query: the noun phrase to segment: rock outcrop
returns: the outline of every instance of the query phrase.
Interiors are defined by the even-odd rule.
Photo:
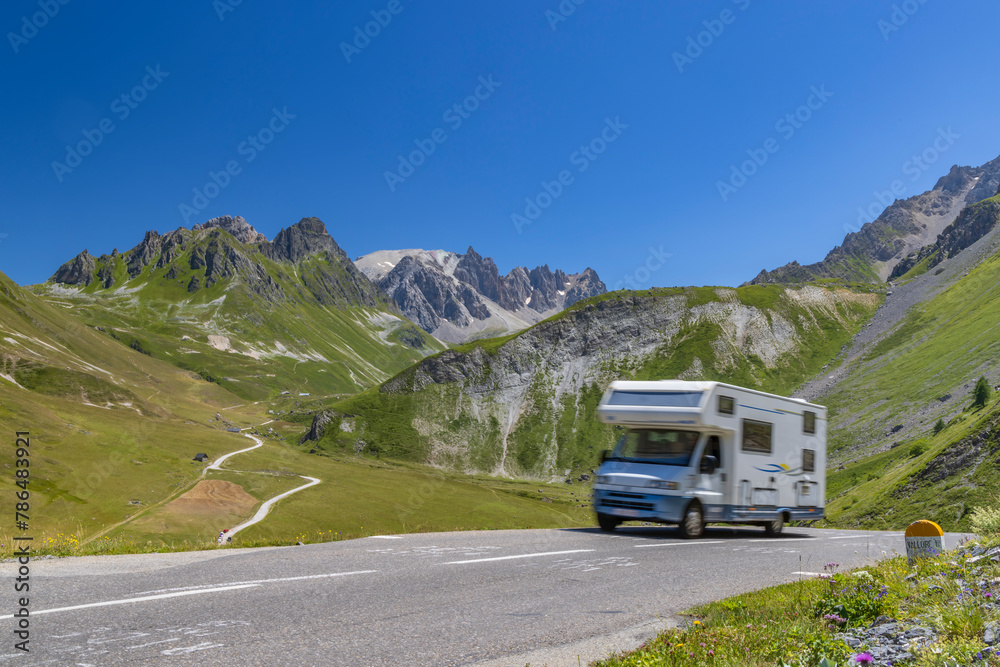
[[[85,249],[74,258],[61,266],[55,273],[50,280],[56,282],[77,286],[85,286],[89,284],[94,280],[96,269],[96,262],[94,257]]]
[[[945,260],[956,255],[970,246],[995,228],[1000,220],[1000,196],[996,196],[965,208],[954,222],[943,230],[934,243],[926,245],[918,251],[909,254],[896,265],[889,277],[892,280],[904,275],[922,261],[927,260],[927,269],[933,268]]]
[[[327,253],[346,256],[327,231],[325,225],[318,219],[314,217],[300,219],[300,222],[286,229],[282,229],[276,236],[273,242],[265,246],[264,253],[276,261],[284,261],[292,263],[296,263],[309,256]]]
[[[245,244],[267,243],[267,238],[261,233],[256,231],[245,219],[240,216],[221,216],[210,220],[204,223],[196,225],[192,228],[192,231],[200,231],[206,229],[217,228],[226,231],[238,241]]]

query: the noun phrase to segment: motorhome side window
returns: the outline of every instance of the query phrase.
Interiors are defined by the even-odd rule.
[[[815,450],[807,449],[803,449],[803,472],[815,472]]]
[[[773,426],[771,423],[745,419],[742,422],[743,429],[742,450],[747,452],[771,454],[772,450],[772,430]]]
[[[718,398],[718,410],[719,414],[730,415],[734,415],[734,398],[720,395]]]
[[[803,431],[807,434],[815,434],[816,430],[816,413],[809,411],[805,411],[803,414]]]

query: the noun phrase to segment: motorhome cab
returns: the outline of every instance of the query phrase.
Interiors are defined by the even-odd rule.
[[[768,535],[778,535],[787,521],[822,519],[825,494],[826,436],[826,408],[806,402],[716,382],[669,381],[613,381],[597,409],[602,422],[627,428],[611,452],[605,452],[594,484],[594,505],[601,529],[611,531],[626,519],[678,524],[683,537],[700,537],[707,522],[754,524],[763,526]]]

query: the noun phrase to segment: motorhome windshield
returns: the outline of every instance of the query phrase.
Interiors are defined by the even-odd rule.
[[[675,391],[671,392],[655,391],[632,391],[614,390],[608,400],[606,405],[619,406],[646,407],[688,407],[695,408],[699,405],[703,392],[699,391]]]
[[[624,435],[616,446],[614,457],[619,459],[649,462],[669,465],[688,466],[698,440],[699,432],[671,429],[633,429]]]

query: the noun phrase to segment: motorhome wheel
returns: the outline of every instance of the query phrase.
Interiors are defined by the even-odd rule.
[[[705,523],[701,505],[697,502],[692,502],[687,508],[683,519],[679,527],[682,537],[690,539],[701,537],[704,531]]]
[[[622,520],[613,516],[602,514],[597,514],[598,522],[600,527],[603,531],[610,532],[614,531],[617,526],[622,522]]]

